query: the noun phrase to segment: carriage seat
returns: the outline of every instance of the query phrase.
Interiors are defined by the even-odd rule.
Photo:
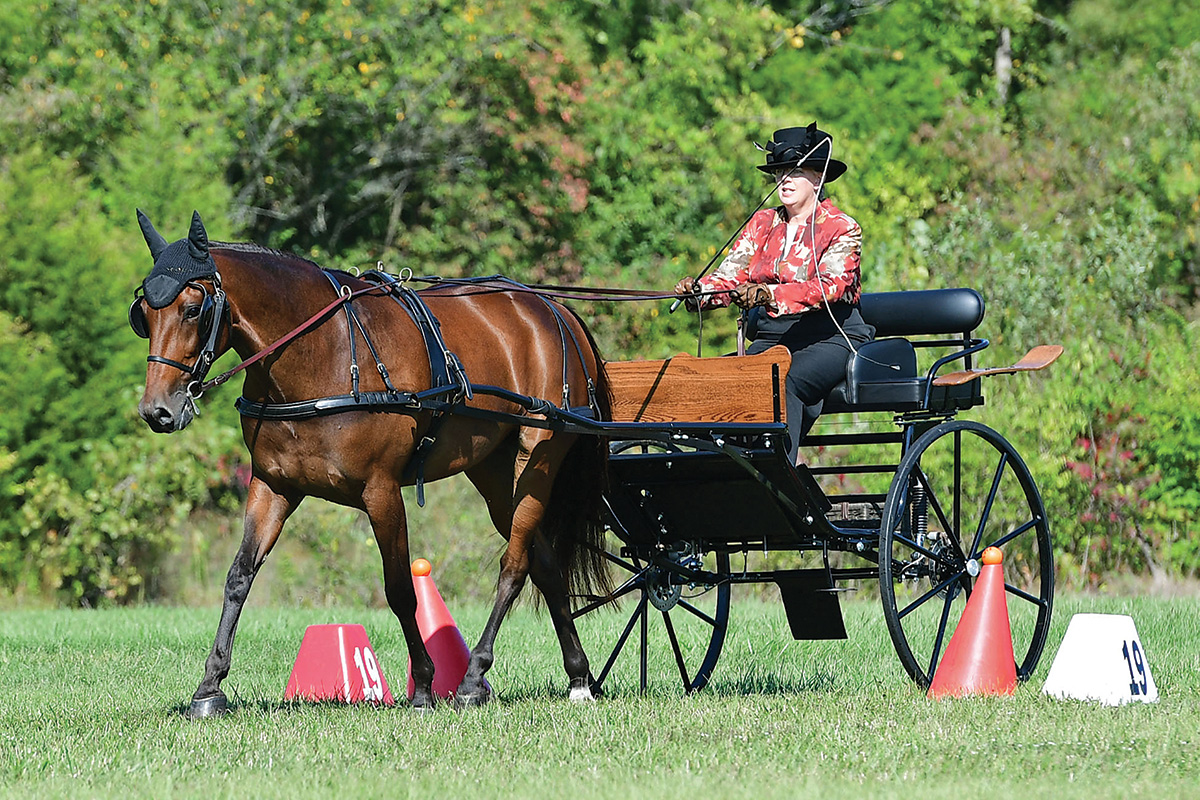
[[[928,378],[917,371],[916,349],[908,337],[919,339],[952,336],[965,342],[982,321],[985,309],[982,296],[971,288],[944,289],[863,294],[860,301],[862,317],[877,330],[875,340],[857,347],[848,362],[846,379],[834,388],[824,407],[825,414],[858,411],[905,411],[919,409],[924,401]],[[978,380],[961,386],[935,387],[930,403],[939,407],[965,408],[982,402]],[[756,315],[751,313],[746,333],[751,339],[756,326]]]

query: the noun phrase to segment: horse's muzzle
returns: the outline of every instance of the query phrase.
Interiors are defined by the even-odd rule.
[[[138,408],[139,415],[155,433],[170,433],[182,430],[190,424],[194,417],[194,413],[191,402],[185,393],[181,393],[169,399],[176,402],[154,401],[144,398]]]

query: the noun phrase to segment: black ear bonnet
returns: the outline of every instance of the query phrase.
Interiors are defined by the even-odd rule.
[[[228,313],[223,302],[218,303],[205,287],[194,282],[201,278],[219,278],[215,262],[210,254],[208,237],[198,212],[194,212],[188,237],[169,244],[156,230],[143,212],[139,209],[136,215],[155,264],[136,294],[129,311],[129,323],[135,334],[142,338],[148,338],[149,332],[142,303],[143,299],[154,309],[163,308],[173,303],[185,286],[192,285],[205,292],[198,324],[202,341],[209,339],[214,332],[218,304],[222,313]]]
[[[151,308],[158,309],[170,305],[189,282],[202,278],[215,276],[217,272],[216,264],[210,254],[208,237],[198,212],[194,212],[188,237],[169,244],[155,229],[144,213],[138,210],[137,215],[140,226],[154,261],[153,268],[142,284],[143,295]]]

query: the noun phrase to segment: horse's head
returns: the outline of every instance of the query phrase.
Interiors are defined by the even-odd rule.
[[[195,403],[208,370],[228,342],[228,309],[216,264],[209,252],[208,237],[198,213],[194,213],[188,237],[170,244],[156,231],[148,218],[139,209],[138,220],[154,261],[153,269],[136,292],[129,313],[130,325],[136,334],[150,341],[145,392],[139,405],[139,414],[155,432],[181,431],[195,417]]]

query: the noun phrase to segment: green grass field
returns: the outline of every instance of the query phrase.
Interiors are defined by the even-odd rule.
[[[304,629],[309,623],[354,622],[365,624],[386,676],[397,695],[404,690],[406,657],[398,626],[388,612],[362,609],[304,610],[252,607],[242,617],[231,676],[224,685],[235,711],[227,717],[195,723],[180,716],[199,679],[217,619],[217,609],[150,608],[107,611],[9,611],[0,616],[0,795],[7,797],[238,797],[542,797],[596,798],[651,797],[776,798],[819,797],[1193,797],[1200,793],[1200,599],[1104,598],[1076,596],[1059,600],[1048,650],[1036,677],[1013,697],[930,702],[902,675],[877,607],[861,600],[845,604],[848,642],[792,642],[779,604],[734,600],[731,635],[708,690],[684,697],[665,671],[640,695],[633,654],[627,654],[596,704],[571,704],[547,617],[519,606],[502,632],[491,680],[498,699],[487,707],[460,714],[445,706],[428,716],[397,708],[283,703],[283,691]],[[1109,708],[1045,698],[1039,689],[1073,612],[1132,613],[1162,697],[1158,704]],[[468,641],[476,635],[487,613],[483,606],[453,608]],[[588,642],[614,639],[623,619],[610,615],[590,623]],[[603,659],[598,645],[588,645],[593,660]]]

